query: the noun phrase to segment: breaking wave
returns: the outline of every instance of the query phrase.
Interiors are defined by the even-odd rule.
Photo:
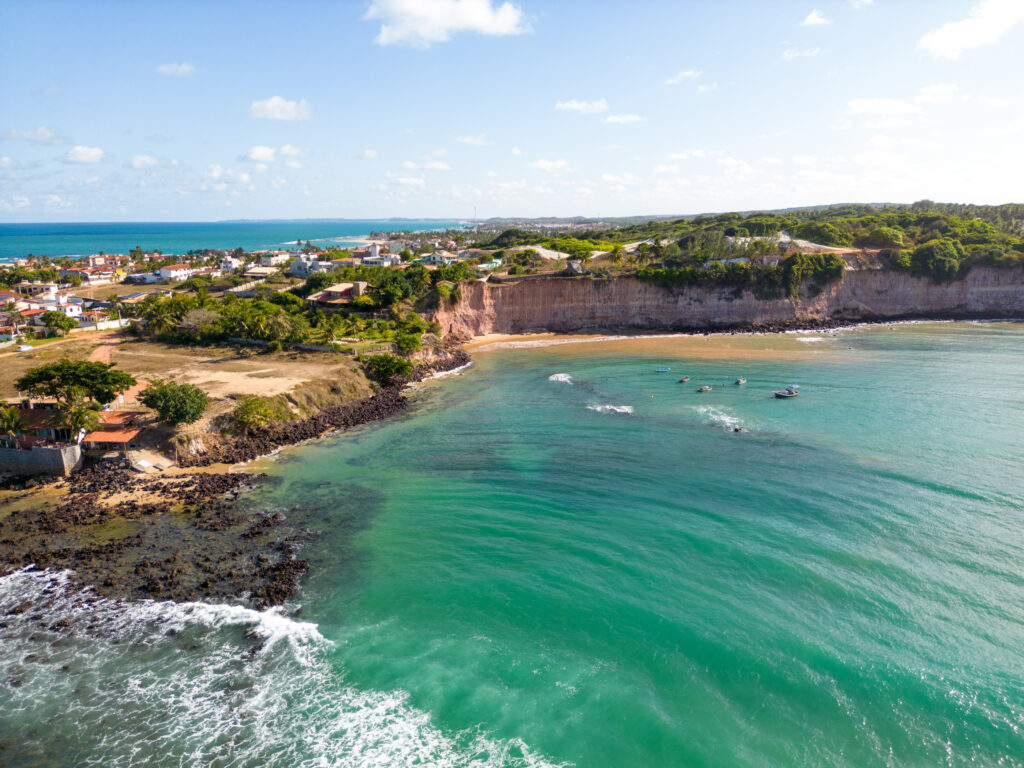
[[[738,428],[742,429],[746,427],[744,423],[739,417],[733,415],[722,409],[711,406],[696,406],[694,410],[705,417],[708,423],[719,426],[727,431],[733,431]]]
[[[0,579],[0,673],[0,730],[16,737],[0,741],[0,765],[30,755],[42,762],[58,761],[73,749],[77,766],[346,766],[423,765],[473,768],[549,766],[519,740],[497,740],[477,731],[448,734],[431,723],[429,713],[412,707],[403,692],[361,691],[347,684],[330,655],[334,647],[312,623],[295,620],[279,610],[259,611],[236,605],[107,600],[87,591],[68,590],[70,573],[21,570]],[[26,729],[22,723],[47,719],[59,711],[61,728]]]
[[[605,404],[601,405],[588,405],[587,408],[600,413],[611,413],[632,414],[634,411],[633,407],[628,405],[618,405]]]
[[[565,383],[569,384],[573,384],[572,376],[567,373],[555,373],[548,377],[549,381]]]

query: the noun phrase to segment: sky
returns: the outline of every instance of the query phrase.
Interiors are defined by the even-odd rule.
[[[665,215],[854,202],[911,202],[919,199],[996,204],[1024,199],[1024,0],[631,0],[411,0],[106,2],[0,0],[0,221],[199,221],[248,218],[504,217]]]

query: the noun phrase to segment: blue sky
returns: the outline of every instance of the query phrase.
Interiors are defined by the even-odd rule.
[[[379,0],[327,2],[0,2],[0,221],[216,220],[230,218],[367,217],[471,217],[570,215],[602,216],[758,209],[840,202],[936,200],[993,203],[1021,200],[1024,155],[1024,0],[731,0],[621,3],[608,0]]]

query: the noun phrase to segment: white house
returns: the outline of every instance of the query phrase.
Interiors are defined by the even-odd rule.
[[[228,272],[232,272],[239,267],[246,263],[244,260],[231,256],[223,257],[220,263],[221,270],[226,273]]]
[[[287,263],[290,257],[289,253],[268,253],[260,256],[260,266],[267,267],[276,266],[282,264]]]
[[[371,255],[366,257],[362,260],[363,265],[370,266],[377,266],[386,267],[395,266],[401,262],[400,256],[388,254],[381,254],[376,256]]]
[[[193,268],[187,264],[177,264],[168,266],[160,267],[159,274],[162,279],[172,281],[180,281],[189,279],[194,273]]]

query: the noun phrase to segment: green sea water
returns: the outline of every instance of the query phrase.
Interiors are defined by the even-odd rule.
[[[304,553],[314,564],[291,617],[222,606],[59,604],[49,610],[85,613],[103,632],[54,638],[7,619],[0,630],[0,762],[9,765],[405,766],[410,765],[749,766],[1024,766],[1024,326],[1011,323],[929,323],[854,329],[830,335],[614,341],[483,351],[467,371],[420,387],[411,410],[396,419],[283,453],[267,466],[275,481],[247,503],[302,519],[310,534]],[[59,575],[17,574],[0,582],[0,606],[56,586]],[[788,383],[801,384],[801,396],[783,402],[770,394]]]

